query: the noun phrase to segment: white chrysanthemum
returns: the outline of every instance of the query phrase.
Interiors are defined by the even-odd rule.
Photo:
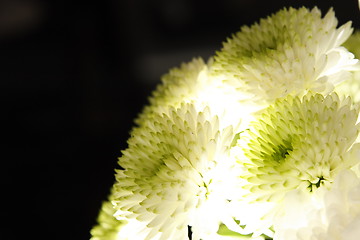
[[[346,157],[359,133],[357,122],[358,106],[352,106],[350,97],[341,101],[335,93],[325,97],[320,94],[309,93],[302,98],[290,96],[284,99],[279,99],[262,113],[258,121],[253,123],[249,130],[239,139],[238,146],[243,148],[243,155],[238,156],[239,162],[244,165],[247,173],[243,176],[249,183],[246,188],[255,193],[257,200],[271,200],[283,195],[284,191],[296,188],[307,188],[311,191],[323,184],[333,181],[334,177],[340,170],[349,168],[357,164]]]
[[[244,166],[244,172],[241,176],[244,180],[243,193],[245,197],[242,201],[244,212],[247,211],[245,202],[249,202],[249,208],[263,205],[263,209],[254,214],[258,218],[258,222],[246,214],[242,214],[240,206],[239,217],[240,223],[247,225],[249,229],[256,231],[271,224],[272,209],[281,202],[286,193],[294,189],[300,189],[311,192],[322,186],[329,186],[339,172],[344,169],[349,169],[359,162],[358,158],[350,157],[358,147],[354,142],[358,135],[359,131],[356,123],[358,115],[358,107],[352,106],[350,97],[341,101],[335,93],[325,97],[320,94],[309,93],[302,98],[290,96],[283,99],[279,99],[272,105],[265,109],[258,121],[253,123],[248,131],[241,134],[233,153],[238,160],[240,164]]]
[[[274,240],[281,240],[285,239],[298,240],[358,240],[360,235],[360,180],[355,173],[349,170],[345,170],[338,175],[333,182],[330,190],[325,188],[320,189],[312,194],[299,190],[295,190],[289,193],[285,196],[281,211],[275,216],[274,227],[275,231]]]
[[[335,91],[341,95],[347,96],[351,96],[354,102],[359,103],[360,101],[360,71],[354,71],[351,78],[343,82],[337,86],[336,85]],[[360,31],[356,31],[344,44],[344,48],[345,47],[351,52],[355,55],[356,58],[360,58]]]
[[[119,163],[124,170],[117,170],[114,198],[114,203],[117,210],[116,218],[136,222],[128,226],[135,226],[130,232],[122,231],[123,237],[140,236],[144,239],[186,239],[188,234],[188,226],[190,226],[193,233],[192,238],[197,239],[216,234],[220,221],[235,226],[227,205],[234,190],[232,182],[237,174],[234,167],[235,161],[228,158],[228,151],[234,136],[232,128],[220,129],[218,116],[212,116],[208,107],[199,113],[192,104],[183,104],[178,108],[170,108],[162,114],[154,114],[153,119],[143,122],[143,126],[134,130],[128,142],[130,147],[124,151]]]
[[[282,10],[250,27],[246,26],[242,27],[240,32],[236,33],[223,44],[223,49],[215,55],[214,72],[223,79],[225,84],[229,84],[238,90],[243,97],[246,93],[248,101],[255,101],[259,104],[265,104],[272,103],[276,98],[283,97],[288,94],[301,95],[307,90],[326,93],[332,90],[334,85],[343,80],[349,75],[348,71],[358,68],[358,60],[341,45],[352,33],[351,23],[349,22],[337,29],[337,20],[332,9],[322,18],[320,10],[316,7],[311,10],[304,8],[297,9],[291,8]]]

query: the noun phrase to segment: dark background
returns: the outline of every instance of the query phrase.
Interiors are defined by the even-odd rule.
[[[30,239],[90,239],[89,231],[94,224],[102,201],[106,199],[114,179],[114,172],[121,149],[126,148],[126,142],[135,117],[139,112],[162,75],[171,68],[198,56],[207,58],[221,48],[221,43],[242,25],[251,23],[286,6],[304,6],[312,7],[316,4],[325,12],[333,5],[340,23],[352,20],[355,27],[359,27],[359,11],[356,0],[340,1],[296,1],[224,0],[220,1],[188,0],[113,0],[76,2],[72,1],[40,1],[0,0],[0,58],[1,110],[3,147],[1,162],[1,197],[2,201],[0,239],[22,239],[26,236]]]

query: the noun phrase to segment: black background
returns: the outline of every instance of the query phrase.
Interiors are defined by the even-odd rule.
[[[2,134],[1,181],[1,212],[0,239],[53,239],[90,239],[89,231],[94,224],[102,201],[106,199],[114,179],[114,172],[121,149],[126,148],[126,142],[135,117],[139,112],[162,75],[171,68],[198,56],[207,58],[221,48],[221,43],[242,25],[251,23],[286,6],[304,6],[312,7],[316,4],[325,12],[333,5],[340,24],[352,19],[354,27],[359,27],[360,14],[356,0],[340,1],[296,1],[224,0],[220,1],[188,0],[113,0],[76,2],[72,1],[30,1],[10,0],[0,2],[0,69]]]

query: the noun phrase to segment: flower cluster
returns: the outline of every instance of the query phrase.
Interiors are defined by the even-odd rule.
[[[101,209],[97,225],[91,230],[92,240],[122,240],[143,239],[147,240],[188,239],[201,240],[215,239],[336,240],[356,240],[360,234],[360,152],[358,119],[360,107],[360,64],[356,57],[360,57],[360,33],[353,33],[350,22],[339,27],[332,8],[324,15],[316,8],[284,9],[250,26],[244,26],[223,44],[223,48],[207,62],[199,58],[173,69],[162,78],[162,82],[149,99],[150,103],[135,121],[137,126],[132,130],[127,149],[122,151],[114,185],[108,200]]]

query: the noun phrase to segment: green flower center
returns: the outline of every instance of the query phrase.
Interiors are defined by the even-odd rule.
[[[275,147],[274,150],[273,154],[270,157],[270,158],[279,163],[282,161],[285,161],[287,157],[293,149],[293,148],[290,141],[288,141],[284,140],[283,144],[280,144]]]

